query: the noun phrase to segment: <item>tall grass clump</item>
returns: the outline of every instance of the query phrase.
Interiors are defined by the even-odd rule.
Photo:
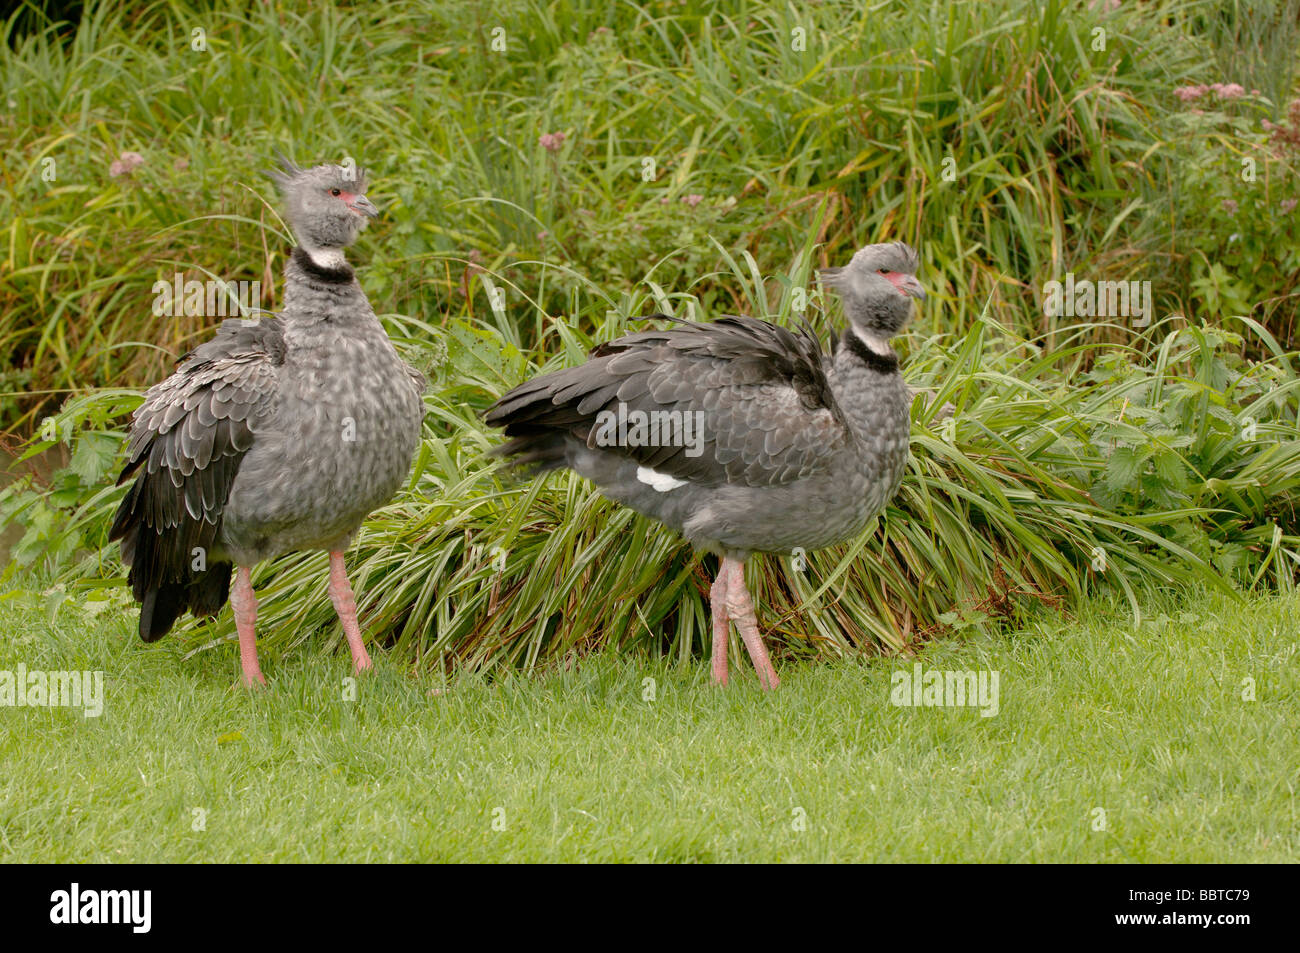
[[[31,438],[27,456],[62,447],[69,462],[49,482],[22,479],[0,493],[0,517],[23,525],[9,576],[28,568],[50,583],[51,612],[66,598],[118,605],[122,569],[106,538],[127,415],[178,355],[212,332],[211,316],[154,317],[152,286],[176,278],[262,281],[261,307],[273,310],[290,237],[260,175],[278,148],[303,161],[350,156],[369,167],[383,216],[354,249],[365,289],[401,351],[430,376],[425,433],[408,485],[361,529],[349,559],[367,626],[412,667],[531,668],[601,648],[687,658],[706,644],[708,558],[569,475],[518,483],[496,468],[480,412],[523,377],[570,365],[653,310],[705,318],[732,310],[832,330],[812,272],[875,240],[906,239],[920,249],[929,301],[901,346],[913,388],[911,463],[899,494],[870,530],[847,545],[797,558],[757,557],[752,588],[787,654],[902,652],[921,640],[1114,590],[1138,606],[1143,587],[1293,588],[1300,551],[1295,326],[1297,152],[1300,115],[1285,104],[1292,80],[1259,78],[1296,38],[1294,10],[1282,3],[1257,60],[1224,55],[1246,35],[1246,5],[1175,0],[1120,5],[1002,0],[855,5],[693,0],[671,5],[505,1],[492,7],[407,0],[371,7],[254,2],[231,9],[162,0],[91,5],[76,25],[6,21],[0,75],[12,107],[0,115],[0,354],[0,429]],[[258,568],[263,640],[271,653],[291,651],[334,617],[320,582],[324,556],[299,553]],[[1043,284],[1071,272],[1091,280],[1151,280],[1153,321],[1053,317],[1043,308]],[[225,644],[233,631],[224,617],[178,633],[194,651]]]
[[[1182,166],[1161,151],[1181,107],[1171,90],[1218,77],[1212,40],[1187,26],[1197,3],[1126,4],[1111,12],[1082,3],[966,2],[790,5],[736,0],[645,6],[578,1],[562,8],[521,0],[486,7],[407,0],[375,6],[252,3],[229,9],[160,1],[92,4],[77,23],[22,30],[10,19],[0,46],[0,78],[12,106],[0,114],[0,255],[0,354],[1,426],[28,430],[69,391],[156,380],[174,356],[210,332],[210,320],[152,316],[153,282],[175,276],[261,281],[268,309],[288,243],[259,173],[280,147],[304,161],[350,155],[371,167],[386,219],[359,248],[375,307],[441,325],[456,317],[494,317],[473,275],[485,270],[509,292],[506,316],[525,346],[536,344],[541,326],[530,314],[574,314],[572,296],[588,281],[617,298],[646,273],[670,290],[725,268],[719,247],[767,262],[789,261],[813,228],[828,263],[873,240],[904,238],[921,248],[930,284],[946,300],[989,299],[991,315],[1030,334],[1052,329],[1036,300],[1042,282],[1070,269],[1113,278],[1160,277],[1172,256],[1189,254],[1169,236],[1187,216],[1158,215]],[[1156,285],[1163,311],[1188,314],[1189,276]],[[710,308],[736,307],[735,289],[707,278],[692,289]],[[129,150],[145,162],[114,176],[112,163]],[[931,319],[946,326],[959,312],[950,308]]]

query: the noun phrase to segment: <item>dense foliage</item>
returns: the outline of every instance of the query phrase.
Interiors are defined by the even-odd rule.
[[[215,318],[153,316],[153,283],[175,276],[262,281],[262,306],[272,308],[289,239],[260,173],[278,147],[304,161],[351,155],[370,168],[384,216],[355,250],[364,285],[405,354],[433,376],[425,443],[407,489],[365,526],[350,557],[368,626],[408,650],[413,663],[525,664],[610,644],[686,656],[707,643],[704,566],[674,536],[604,501],[576,477],[513,484],[483,455],[493,441],[477,413],[523,376],[570,363],[650,310],[743,311],[785,322],[806,316],[827,335],[838,315],[816,292],[814,267],[843,260],[865,242],[903,238],[920,248],[929,300],[900,349],[915,388],[913,458],[901,492],[873,530],[851,544],[753,577],[766,620],[793,651],[877,651],[1042,605],[1066,606],[1091,587],[1293,585],[1300,562],[1295,295],[1300,269],[1300,106],[1292,105],[1300,3],[906,3],[793,5],[695,0],[646,5],[509,1],[491,5],[404,2],[294,10],[263,2],[215,13],[178,2],[94,5],[77,25],[9,33],[0,60],[9,110],[0,114],[0,341],[0,409],[5,427],[68,455],[52,486],[22,480],[3,493],[0,512],[25,526],[14,557],[106,600],[121,569],[104,540],[125,415],[178,354],[209,334]],[[258,572],[266,644],[288,649],[333,618],[321,581],[321,554],[286,557]],[[1152,318],[1050,314],[1045,287],[1069,274],[1088,281],[1151,281]],[[230,636],[228,618],[181,634],[203,646]]]

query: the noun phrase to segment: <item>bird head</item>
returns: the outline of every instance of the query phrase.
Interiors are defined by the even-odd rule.
[[[911,315],[912,299],[925,299],[925,291],[916,277],[919,261],[916,251],[903,242],[867,245],[858,250],[846,266],[821,270],[820,275],[823,281],[842,297],[847,318],[859,330],[875,337],[887,338],[900,332]]]
[[[281,168],[266,173],[280,188],[285,200],[288,220],[302,246],[309,251],[320,249],[340,249],[353,243],[369,218],[378,215],[378,209],[365,195],[367,180],[365,170],[349,166],[322,164],[304,170],[290,160],[281,155]]]

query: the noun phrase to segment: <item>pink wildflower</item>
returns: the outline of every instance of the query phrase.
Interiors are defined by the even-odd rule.
[[[128,151],[123,153],[110,165],[109,174],[112,178],[131,174],[135,169],[144,163],[144,157],[136,152]]]

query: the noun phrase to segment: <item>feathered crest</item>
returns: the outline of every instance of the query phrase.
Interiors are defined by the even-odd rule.
[[[286,193],[292,185],[306,175],[330,176],[341,175],[342,181],[356,185],[348,191],[365,192],[367,183],[367,171],[363,168],[351,165],[325,163],[305,169],[278,149],[275,154],[280,167],[266,170],[263,173],[274,182],[282,193]]]
[[[279,169],[264,170],[264,174],[273,181],[282,192],[286,190],[291,182],[303,171],[293,160],[287,157],[284,153],[277,149],[276,157],[280,165]]]

